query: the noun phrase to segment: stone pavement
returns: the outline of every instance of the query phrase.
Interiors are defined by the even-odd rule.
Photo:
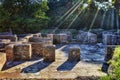
[[[5,67],[3,71],[0,72],[0,78],[16,78],[23,79],[28,78],[45,79],[74,79],[78,77],[86,76],[91,77],[93,76],[98,77],[106,75],[106,74],[100,71],[102,66],[102,64],[104,61],[104,57],[105,53],[104,50],[104,46],[102,44],[90,45],[71,44],[70,44],[68,45],[57,45],[56,54],[56,61],[51,63],[49,63],[43,62],[43,59],[41,58],[35,60],[18,62],[12,62],[6,63],[7,66]],[[68,55],[68,48],[70,47],[80,47],[81,51],[81,61],[77,62],[75,62],[71,63],[67,61]],[[86,79],[81,79],[84,80]]]

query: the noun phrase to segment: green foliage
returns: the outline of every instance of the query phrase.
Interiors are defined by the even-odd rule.
[[[16,33],[26,33],[37,32],[41,30],[43,28],[47,27],[48,25],[49,19],[46,15],[46,13],[49,9],[48,4],[47,6],[47,1],[37,2],[31,2],[31,0],[3,0],[2,4],[0,6],[0,24],[1,28],[5,31],[8,31],[10,27],[11,29],[12,27],[12,30]]]
[[[111,75],[104,77],[103,77],[99,80],[115,80],[113,79],[118,80],[120,80],[120,46],[116,47],[114,52],[113,59],[109,62],[111,62],[112,69],[112,73],[108,73]]]
[[[104,76],[99,79],[101,80],[112,80],[112,77],[110,76]]]

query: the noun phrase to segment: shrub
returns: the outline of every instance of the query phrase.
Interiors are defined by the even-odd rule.
[[[112,60],[108,61],[111,63],[109,67],[110,71],[108,74],[110,75],[102,77],[101,76],[100,80],[120,80],[120,46],[119,46],[115,48],[114,54]]]

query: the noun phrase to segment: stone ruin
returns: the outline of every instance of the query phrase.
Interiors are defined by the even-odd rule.
[[[120,35],[112,34],[104,34],[103,37],[103,43],[107,45],[120,45]]]
[[[43,60],[46,62],[51,62],[55,61],[55,46],[53,45],[46,45],[48,46],[44,46],[43,51]]]
[[[120,45],[120,34],[115,32],[103,32],[102,36],[103,34],[103,44],[105,44],[106,54],[105,58],[105,62],[106,63],[102,64],[107,66],[107,69],[102,71],[109,72],[110,68],[109,70],[110,64],[109,62],[108,64],[109,60],[110,60],[114,57],[113,56],[115,48],[116,47]]]
[[[53,45],[59,44],[63,44],[71,43],[72,41],[72,37],[70,35],[66,34],[61,34],[63,33],[57,34],[47,34],[47,36],[46,37],[39,33],[35,34],[30,34],[18,40],[17,36],[11,35],[9,37],[8,35],[4,37],[0,35],[0,52],[2,53],[0,59],[3,55],[4,60],[2,64],[1,62],[2,65],[5,64],[6,61],[17,61],[26,60],[30,60],[34,57],[32,56],[42,57],[44,62],[51,62],[55,61],[55,53],[56,47]],[[103,31],[103,43],[106,44],[106,53],[105,60],[106,62],[110,60],[112,56],[113,50],[114,52],[114,47],[111,47],[111,45],[118,45],[119,43],[119,39],[120,35],[116,34],[104,33]],[[80,31],[78,35],[77,36],[77,41],[78,43],[89,44],[96,44],[98,36],[95,34],[90,32]],[[68,61],[72,62],[77,61],[79,61],[81,59],[80,56],[80,49],[75,47],[73,47],[68,50]],[[2,66],[0,66],[0,67],[4,67]],[[11,37],[12,36],[12,39]]]
[[[48,34],[47,36],[52,39],[54,44],[58,44],[65,43],[63,44],[69,43],[71,39],[70,36],[70,35],[59,33],[61,34]]]
[[[68,57],[68,61],[72,62],[76,61],[80,61],[80,48],[75,47],[71,47],[69,50]]]
[[[43,57],[43,61],[47,62],[51,62],[55,61],[55,50],[56,48],[54,44],[53,45],[54,41],[56,44],[56,42],[60,44],[61,43],[69,43],[70,41],[70,36],[66,34],[48,34],[47,37],[41,37],[43,36],[39,33],[35,34],[31,34],[26,36],[25,37],[18,40],[17,36],[12,35],[8,36],[10,35],[0,35],[0,43],[2,44],[0,48],[0,49],[4,49],[4,51],[0,51],[4,53],[2,55],[2,53],[0,54],[1,56],[0,58],[3,58],[4,61],[0,60],[4,63],[1,63],[1,65],[5,64],[6,61],[18,61],[31,60],[33,56],[42,57]],[[79,61],[80,59],[80,49],[74,48],[72,50],[72,47],[69,51],[69,55],[68,59],[70,62],[72,58],[73,59]],[[0,66],[1,68],[4,66]],[[74,58],[71,57],[75,56],[74,57]],[[75,55],[72,54],[74,53]]]
[[[79,43],[88,44],[96,44],[97,42],[97,35],[93,33],[89,32],[80,31],[78,35],[77,36],[77,40]]]

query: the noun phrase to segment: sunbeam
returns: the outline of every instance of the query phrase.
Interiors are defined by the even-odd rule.
[[[77,17],[81,14],[82,10],[77,14],[79,15],[76,15],[76,16],[68,26],[66,29],[69,29],[77,18],[79,18]]]
[[[111,19],[110,21],[111,15],[111,11],[109,9],[107,17],[106,24],[107,29],[109,29],[109,27],[111,27],[110,23]]]
[[[108,11],[105,11],[102,18],[101,23],[101,28],[103,28],[105,19],[106,13]]]
[[[111,27],[113,30],[114,26],[114,9],[112,9],[111,18]]]
[[[84,5],[86,6],[82,6],[84,7],[80,10],[82,11],[79,11],[78,15],[76,15],[76,16],[68,26],[66,29],[69,29],[76,20],[78,17],[82,12],[88,5]]]
[[[59,22],[72,11],[81,1],[78,1],[75,5],[70,8],[61,18],[56,21],[56,24]]]
[[[116,22],[117,32],[119,32],[119,16],[120,15],[116,14]],[[117,11],[116,12],[117,14]]]
[[[100,8],[98,8],[94,18],[93,19],[93,20],[88,31],[89,32],[90,32],[93,26],[98,14],[100,10]]]
[[[53,31],[52,33],[53,33],[65,22],[74,12],[78,9],[81,4],[82,6],[83,1],[81,1],[70,14],[66,16],[66,18],[59,24],[58,25]]]

